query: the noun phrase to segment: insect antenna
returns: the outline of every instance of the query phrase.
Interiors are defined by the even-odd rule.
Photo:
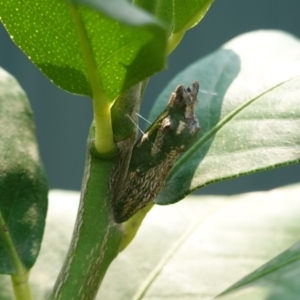
[[[136,113],[137,116],[148,123],[148,124],[152,125],[152,123],[148,120],[138,113]]]
[[[141,129],[138,125],[130,116],[131,115],[126,114],[127,116],[131,121],[137,128],[143,136],[146,136],[145,132]],[[137,115],[139,115],[138,113]]]
[[[138,125],[130,116],[130,115],[127,114],[128,117],[131,121],[138,129],[142,135],[142,139],[148,139],[148,134],[145,133]],[[136,113],[138,116],[146,121],[150,124],[152,125],[152,123],[150,122],[139,114],[140,113]],[[160,150],[155,144],[151,143],[153,147],[154,147],[158,150]]]
[[[219,95],[215,92],[202,89],[200,89],[199,92],[204,94],[213,95],[211,96],[216,96]]]

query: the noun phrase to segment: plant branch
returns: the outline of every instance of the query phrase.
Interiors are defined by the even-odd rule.
[[[68,300],[73,298],[85,300],[94,299],[107,269],[114,258],[117,256],[122,236],[121,226],[116,224],[113,220],[111,213],[111,193],[109,193],[109,182],[112,169],[115,163],[115,156],[109,156],[104,157],[99,155],[94,145],[94,127],[92,127],[90,134],[87,152],[87,156],[81,196],[76,222],[70,247],[67,256],[52,293],[49,299],[53,299]]]

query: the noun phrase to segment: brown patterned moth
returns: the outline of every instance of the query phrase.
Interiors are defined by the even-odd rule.
[[[113,206],[114,218],[117,223],[125,222],[137,212],[146,206],[154,200],[164,185],[169,172],[179,155],[188,149],[196,139],[200,128],[198,120],[195,114],[195,107],[198,101],[197,96],[199,89],[199,84],[196,80],[191,86],[186,89],[180,84],[172,94],[165,109],[135,144],[133,148],[131,157],[128,168],[128,172],[120,192]]]

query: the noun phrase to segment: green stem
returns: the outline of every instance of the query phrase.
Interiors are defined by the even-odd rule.
[[[76,299],[87,300],[94,299],[97,293],[98,289],[107,269],[112,261],[118,255],[122,234],[122,229],[120,225],[114,223],[111,211],[111,195],[109,192],[109,181],[112,169],[115,163],[115,156],[100,157],[94,146],[93,129],[89,141],[89,145],[88,149],[80,203],[76,222],[70,247],[65,261],[61,271],[58,277],[53,291],[49,299],[56,299],[63,300]]]
[[[98,153],[103,154],[107,153],[116,149],[116,147],[113,138],[112,123],[111,116],[111,112],[110,110],[111,106],[109,105],[106,107],[101,107],[100,105],[96,105],[101,101],[101,99],[99,100],[94,98],[93,101],[94,120],[95,126],[95,149],[96,147]]]
[[[15,274],[11,276],[12,283],[15,296],[16,300],[31,300],[32,298],[31,290],[28,282],[29,274],[28,270],[24,267],[21,261],[17,252],[8,228],[3,217],[0,211],[0,227],[1,237],[6,247],[11,258],[12,263],[15,269]]]
[[[153,202],[149,204],[149,205],[142,209],[127,221],[125,222],[123,226],[123,230],[124,232],[122,241],[120,247],[120,252],[124,250],[131,242],[134,238],[142,223],[144,219],[148,213],[152,208],[154,206],[154,202]]]

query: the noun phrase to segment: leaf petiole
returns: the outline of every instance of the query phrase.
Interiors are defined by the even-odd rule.
[[[12,284],[16,300],[33,300],[32,295],[30,287],[28,282],[29,276],[29,272],[24,266],[22,262],[21,262],[13,241],[6,223],[0,210],[0,235],[7,249],[16,272],[14,275],[11,275]]]
[[[88,37],[80,14],[78,10],[77,6],[69,2],[70,9],[72,16],[74,22],[76,27],[77,33],[85,63],[92,91],[92,96],[94,116],[95,126],[95,146],[97,151],[102,154],[115,150],[115,145],[113,139],[112,125],[110,109],[112,104],[103,93],[100,79],[97,72],[97,67],[91,45],[90,44],[91,42]]]

